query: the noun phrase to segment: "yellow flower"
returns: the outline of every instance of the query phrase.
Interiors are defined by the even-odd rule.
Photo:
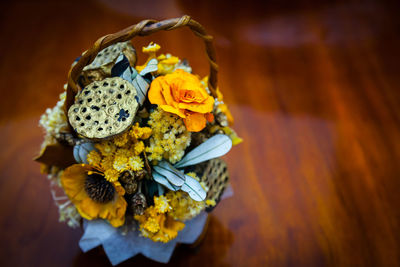
[[[145,147],[144,143],[142,142],[144,141],[141,141],[134,144],[134,149],[135,155],[138,155],[144,151]]]
[[[115,152],[117,148],[112,142],[108,141],[105,141],[95,144],[95,146],[100,152],[103,156],[106,156],[111,155]]]
[[[113,166],[114,169],[120,172],[127,170],[128,170],[129,167],[128,162],[128,157],[125,155],[117,154],[119,155],[115,155]]]
[[[152,104],[156,104],[165,111],[175,114],[184,119],[185,124],[188,131],[196,132],[200,131],[205,127],[207,119],[211,119],[211,117],[205,115],[210,113],[213,109],[214,103],[214,98],[207,93],[204,86],[197,77],[180,69],[176,69],[173,73],[158,77],[152,81],[148,94],[148,98]]]
[[[155,233],[159,231],[160,229],[159,221],[155,218],[150,217],[144,224],[143,227],[146,230],[152,233]]]
[[[89,164],[96,167],[100,167],[100,163],[102,159],[100,153],[95,150],[92,150],[87,156],[87,160]]]
[[[113,142],[116,146],[121,147],[125,146],[128,142],[129,141],[128,137],[128,133],[126,132],[122,134],[113,138]]]
[[[146,62],[142,65],[138,66],[136,66],[136,70],[140,73],[147,65],[150,60],[156,58],[156,52],[161,48],[158,44],[151,42],[147,47],[143,47],[142,50],[142,52],[148,54],[148,58]]]
[[[161,48],[160,45],[156,44],[157,43],[150,42],[150,43],[147,47],[143,47],[142,50],[143,53],[146,53],[150,55],[155,57],[155,53]]]
[[[148,138],[151,136],[152,132],[151,128],[147,127],[139,127],[139,123],[136,123],[131,129],[129,133],[131,137],[135,140],[139,139],[143,139],[143,140]]]
[[[101,164],[102,169],[105,170],[113,169],[114,160],[114,156],[113,155],[110,155],[106,156],[102,159]]]
[[[152,134],[150,138],[149,143],[145,150],[149,154],[148,159],[152,161],[160,161],[163,157],[172,163],[176,163],[183,157],[186,147],[190,144],[191,138],[191,134],[185,127],[182,119],[178,116],[174,114],[165,112],[162,109],[158,108],[150,114],[150,119],[147,123],[151,126]]]
[[[157,73],[161,75],[164,75],[172,73],[174,71],[176,64],[180,63],[179,62],[179,58],[174,56],[168,55],[166,56],[163,54],[157,57],[158,63],[157,67],[158,69]]]
[[[140,226],[140,230],[143,236],[147,237],[156,242],[163,242],[165,243],[177,237],[179,231],[184,228],[185,224],[179,221],[175,220],[167,214],[170,210],[167,199],[163,196],[160,197],[154,197],[155,206],[151,206],[146,209],[143,215],[135,215],[134,218],[139,222]]]
[[[75,164],[65,169],[61,177],[61,182],[66,194],[77,209],[80,215],[87,220],[91,220],[99,218],[108,220],[113,227],[118,227],[123,225],[125,221],[125,213],[127,206],[127,204],[123,196],[125,192],[120,183],[111,183],[105,180],[103,176],[97,172],[94,168],[89,165],[81,164]],[[106,194],[96,194],[96,190],[101,188],[105,189]]]
[[[128,158],[134,156],[134,151],[130,150],[129,147],[122,147],[124,148],[120,148],[115,152],[114,156],[117,157],[124,157]]]
[[[138,171],[142,169],[144,165],[143,160],[138,156],[133,156],[135,157],[130,157],[128,161],[129,166],[135,171]]]
[[[107,169],[106,171],[105,169],[104,176],[105,174],[105,179],[110,182],[114,182],[118,181],[119,175],[120,174],[117,170],[113,169]]]
[[[169,211],[171,208],[169,204],[168,205],[168,200],[165,196],[161,195],[162,196],[156,197],[154,199],[154,206],[156,211],[160,213],[164,213]]]
[[[174,219],[181,220],[188,220],[193,218],[199,214],[199,213],[205,209],[205,205],[204,201],[196,201],[189,197],[188,193],[181,191],[169,191],[166,195],[168,202],[172,209],[169,213]]]

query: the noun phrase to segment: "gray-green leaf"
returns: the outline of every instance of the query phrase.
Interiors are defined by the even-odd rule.
[[[176,168],[180,168],[196,164],[215,158],[225,155],[232,147],[232,142],[230,138],[226,135],[221,134],[217,134],[207,140],[203,143],[198,146],[184,156],[183,159],[176,164],[175,165]]]
[[[88,164],[87,157],[88,154],[93,150],[95,150],[94,144],[90,142],[85,142],[87,143],[83,143],[75,145],[73,149],[73,155],[75,159],[78,163],[81,163]]]
[[[158,61],[154,58],[152,59],[148,62],[146,66],[140,73],[141,76],[145,76],[147,74],[158,70]]]
[[[165,161],[161,161],[158,165],[153,167],[155,171],[162,175],[173,185],[177,186],[181,186],[183,185],[185,181],[185,177],[184,173],[183,173],[172,166],[172,165]]]
[[[188,193],[191,198],[196,201],[201,201],[205,200],[207,194],[198,181],[190,176],[186,175],[185,174],[186,179],[185,183],[182,185],[181,190]]]
[[[144,79],[141,75],[137,75],[135,79],[132,82],[132,83],[137,90],[138,101],[141,106],[144,102],[146,98],[147,90],[148,92],[149,85]]]
[[[175,186],[170,183],[164,176],[155,171],[153,171],[152,174],[154,180],[158,183],[168,188],[169,190],[176,191],[181,188],[176,186]]]

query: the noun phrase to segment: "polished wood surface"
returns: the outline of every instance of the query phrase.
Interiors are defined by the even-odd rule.
[[[42,139],[42,130],[37,127],[40,114],[55,104],[65,82],[70,64],[84,50],[90,47],[98,37],[121,29],[149,17],[160,19],[188,14],[204,25],[214,37],[220,69],[219,84],[236,119],[235,128],[245,141],[233,149],[226,158],[228,163],[235,196],[224,201],[212,213],[209,229],[202,245],[195,250],[183,247],[178,248],[171,260],[172,266],[400,266],[400,79],[399,62],[400,32],[399,7],[396,2],[300,1],[283,4],[278,1],[264,5],[262,1],[146,1],[147,4],[120,0],[95,1],[3,1],[0,5],[1,58],[0,63],[1,98],[0,105],[0,265],[8,266],[109,266],[108,260],[99,249],[83,254],[77,245],[82,231],[71,229],[58,221],[58,212],[52,201],[47,178],[39,173],[39,165],[31,160],[38,150]],[[189,59],[196,73],[207,75],[208,65],[203,53],[203,44],[186,29],[134,39],[133,44],[138,48],[152,40],[162,45],[163,50]],[[157,265],[141,255],[120,265]]]

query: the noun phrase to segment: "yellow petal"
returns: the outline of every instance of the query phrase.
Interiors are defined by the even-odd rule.
[[[81,192],[84,187],[84,183],[86,178],[86,175],[88,171],[92,170],[92,169],[89,165],[81,164],[75,164],[65,169],[61,177],[61,184],[64,189],[66,194],[72,201],[79,196],[81,199],[82,195],[82,192]]]
[[[185,109],[190,111],[202,113],[208,113],[212,111],[213,110],[214,100],[210,95],[204,102],[199,104],[197,103],[185,103],[183,102],[179,103],[178,107],[181,109]]]
[[[202,130],[206,125],[206,119],[204,115],[205,114],[197,113],[188,113],[185,119],[184,120],[185,125],[188,131],[193,132],[198,132]]]
[[[167,112],[169,112],[177,115],[182,118],[185,118],[186,116],[183,110],[181,110],[177,108],[171,107],[173,106],[163,105],[159,105],[160,108]]]
[[[162,94],[162,90],[163,76],[159,76],[161,77],[158,77],[152,81],[150,88],[148,92],[148,96],[150,103],[154,104],[163,105],[167,104]]]
[[[98,218],[101,210],[101,205],[103,204],[97,203],[88,197],[83,200],[77,205],[76,206],[81,216],[85,218],[86,219],[90,220]]]
[[[180,79],[176,79],[171,81],[166,79],[164,81],[166,82],[162,83],[162,94],[168,106],[169,105],[175,107],[177,107],[178,106],[179,96],[177,97],[176,95],[181,85],[181,83]]]

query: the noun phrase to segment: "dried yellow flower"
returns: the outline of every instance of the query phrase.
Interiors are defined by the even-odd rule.
[[[128,161],[129,166],[133,169],[131,170],[137,171],[142,170],[142,169],[144,165],[144,163],[142,159],[138,156],[133,156],[135,157],[130,157]]]
[[[100,167],[102,158],[101,157],[100,153],[95,150],[93,150],[88,153],[87,156],[87,160],[89,164],[96,167]]]
[[[107,181],[112,182],[116,182],[118,180],[119,176],[119,172],[117,170],[113,169],[109,169],[104,172],[105,178]]]

